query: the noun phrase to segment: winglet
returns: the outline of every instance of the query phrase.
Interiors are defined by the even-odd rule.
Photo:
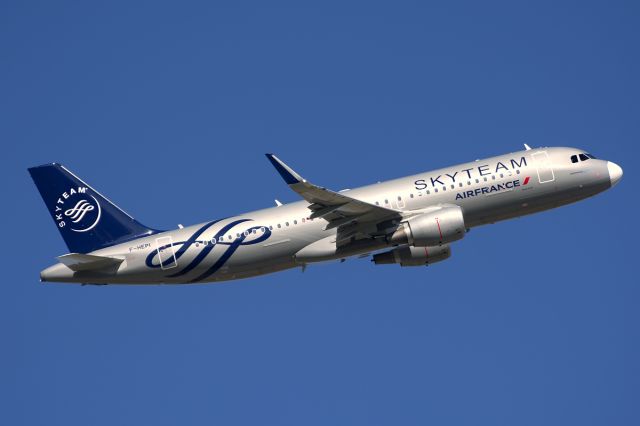
[[[266,156],[280,174],[287,184],[292,185],[297,183],[306,182],[302,177],[289,167],[273,154],[265,154]]]

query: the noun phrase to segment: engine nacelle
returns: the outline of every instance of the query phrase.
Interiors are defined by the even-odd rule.
[[[407,266],[424,266],[444,260],[450,257],[451,253],[449,245],[445,244],[440,246],[428,247],[421,247],[407,246],[394,249],[390,251],[374,255],[372,260],[376,264],[399,264],[404,267]]]
[[[418,247],[426,247],[439,245],[452,242],[463,238],[466,230],[462,210],[459,206],[451,206],[449,207],[443,207],[428,213],[424,213],[409,219],[401,224],[387,240],[393,244],[407,244]]]

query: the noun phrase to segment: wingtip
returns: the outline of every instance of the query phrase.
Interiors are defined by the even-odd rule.
[[[274,165],[276,165],[280,162],[276,155],[272,153],[266,153],[265,155],[268,160]]]
[[[266,156],[287,184],[291,185],[292,184],[298,183],[303,180],[300,176],[287,166],[278,158],[273,154],[265,154]]]

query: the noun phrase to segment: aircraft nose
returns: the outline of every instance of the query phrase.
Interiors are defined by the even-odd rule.
[[[610,178],[611,186],[613,187],[619,182],[623,175],[623,171],[622,168],[618,165],[614,163],[609,161],[608,163],[607,161],[607,166]]]

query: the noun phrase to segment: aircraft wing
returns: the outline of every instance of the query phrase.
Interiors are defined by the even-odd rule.
[[[395,210],[376,205],[350,197],[342,193],[335,192],[307,181],[273,154],[265,154],[291,189],[297,193],[304,199],[310,203],[309,208],[312,212],[309,219],[321,218],[328,221],[325,230],[338,228],[338,243],[342,242],[360,234],[376,237],[377,224],[401,217],[401,213]]]

